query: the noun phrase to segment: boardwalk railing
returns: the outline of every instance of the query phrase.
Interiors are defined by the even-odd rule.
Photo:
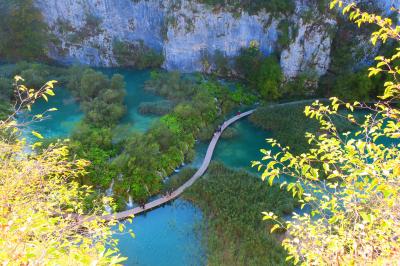
[[[114,219],[119,220],[127,218],[147,211],[156,208],[169,202],[180,196],[186,189],[194,184],[206,171],[210,163],[216,146],[223,131],[232,124],[244,117],[248,116],[253,113],[255,109],[239,114],[224,122],[222,126],[220,131],[215,133],[209,145],[205,156],[203,160],[202,164],[195,174],[185,183],[169,195],[160,198],[150,202],[146,204],[142,207],[138,207],[124,211],[107,215],[101,217],[101,219],[108,220]]]

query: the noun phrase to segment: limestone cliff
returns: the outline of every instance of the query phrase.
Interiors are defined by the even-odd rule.
[[[331,38],[330,29],[336,23],[329,18],[321,16],[305,21],[301,15],[307,7],[306,0],[297,1],[296,12],[289,17],[272,16],[267,9],[255,15],[251,15],[243,11],[234,13],[222,10],[214,10],[193,0],[166,0],[53,0],[35,0],[36,5],[41,10],[53,36],[53,40],[50,46],[49,56],[61,62],[70,63],[77,62],[94,66],[118,66],[114,55],[113,46],[116,40],[131,43],[141,42],[145,45],[164,54],[165,60],[163,66],[169,70],[180,70],[186,72],[190,72],[202,70],[201,56],[205,53],[213,54],[217,49],[229,57],[237,54],[242,46],[247,46],[253,41],[257,41],[265,55],[275,51],[281,52],[281,64],[286,77],[292,77],[303,71],[313,71],[318,75],[324,74],[328,68],[330,61]],[[290,25],[290,43],[283,47],[278,46],[279,30],[279,23],[284,20]]]

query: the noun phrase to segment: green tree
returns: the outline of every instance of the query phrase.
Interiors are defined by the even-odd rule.
[[[26,59],[28,60],[41,59],[45,57],[48,37],[47,32],[47,27],[43,20],[42,15],[38,9],[34,5],[32,0],[5,0],[0,2],[0,57],[9,60],[15,60]]]
[[[145,45],[142,40],[136,43],[132,43],[121,41],[115,40],[113,43],[113,53],[119,65],[127,67],[132,67],[140,69],[151,68],[158,68],[163,64],[164,58],[163,54]]]
[[[228,75],[230,71],[229,60],[227,56],[220,50],[216,50],[213,56],[213,61],[215,62],[215,66],[216,70],[215,70],[217,74],[224,77],[228,76]]]
[[[374,87],[373,81],[368,77],[367,71],[361,71],[357,73],[347,73],[343,75],[338,79],[335,80],[332,91],[332,95],[334,95],[342,99],[347,100],[352,100],[356,99],[361,100],[368,100],[371,93]]]
[[[256,43],[252,43],[249,48],[242,48],[239,54],[235,59],[235,70],[239,76],[247,81],[251,86],[256,87],[256,78],[254,78],[256,75],[260,66],[263,56]]]
[[[265,57],[260,50],[257,43],[253,42],[248,48],[243,48],[235,60],[235,69],[238,76],[245,80],[248,85],[254,90],[258,92],[265,100],[274,100],[280,97],[283,94],[280,90],[281,84],[284,78],[279,62],[273,55]]]
[[[110,86],[109,80],[108,80],[107,76],[103,74],[92,69],[87,69],[83,74],[82,78],[81,79],[81,83],[79,89],[79,98],[83,101],[90,101],[97,97],[100,93],[102,91]]]
[[[123,76],[118,74],[114,75],[111,80],[105,75],[100,72],[95,71],[91,69],[86,69],[83,74],[79,74],[80,68],[73,68],[70,72],[70,81],[67,86],[81,101],[82,108],[85,113],[85,121],[97,127],[102,127],[106,126],[110,127],[115,125],[126,112],[126,108],[123,103],[126,92],[125,91],[125,84]],[[80,83],[73,80],[75,79],[80,79]]]
[[[275,140],[268,140],[271,145],[280,149],[280,153],[274,154],[267,150],[262,150],[264,162],[255,161],[252,166],[257,166],[259,170],[263,169],[262,179],[267,179],[271,185],[278,179],[286,189],[299,199],[303,206],[310,206],[312,212],[303,214],[295,214],[292,220],[285,223],[280,222],[273,212],[264,212],[264,220],[274,220],[278,223],[271,229],[273,231],[281,227],[287,230],[287,235],[282,244],[289,254],[288,260],[293,259],[295,264],[300,262],[304,265],[383,265],[399,264],[400,260],[400,221],[399,216],[400,194],[400,110],[393,105],[400,97],[400,85],[397,81],[400,74],[400,70],[397,65],[400,52],[397,48],[390,57],[379,56],[377,66],[369,68],[369,75],[373,76],[383,72],[393,77],[384,83],[385,93],[376,104],[370,106],[358,102],[346,103],[331,97],[331,104],[326,106],[317,101],[311,106],[305,107],[305,115],[316,119],[320,125],[320,129],[316,134],[307,133],[307,139],[312,146],[310,150],[300,155],[293,155],[289,148],[280,146]],[[390,19],[361,11],[354,3],[344,5],[342,1],[335,0],[330,3],[332,8],[338,5],[343,8],[343,13],[349,13],[350,20],[359,25],[368,24],[376,25],[378,30],[372,34],[372,43],[385,42],[389,39],[400,42],[399,29]],[[359,128],[354,132],[340,133],[333,121],[334,116],[342,116],[339,109],[347,109],[350,113],[344,117]],[[352,113],[354,109],[360,109],[367,113],[362,121],[355,119]],[[296,181],[286,183],[287,176]]]
[[[256,85],[257,90],[260,92],[261,96],[265,99],[271,100],[279,98],[281,95],[280,87],[283,80],[283,74],[279,63],[276,59],[272,57],[268,57],[262,61],[261,65],[258,71]]]

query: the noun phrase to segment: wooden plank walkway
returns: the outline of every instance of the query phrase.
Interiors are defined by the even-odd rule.
[[[216,146],[223,131],[232,124],[244,117],[248,116],[256,110],[254,109],[235,116],[228,120],[224,122],[221,128],[221,132],[216,132],[210,143],[208,147],[207,152],[201,166],[193,176],[184,184],[169,195],[160,198],[146,204],[142,207],[138,207],[124,211],[100,217],[100,219],[103,219],[107,221],[114,219],[119,220],[128,218],[132,216],[137,215],[158,207],[167,203],[175,199],[181,195],[186,189],[194,184],[206,171],[210,163]]]

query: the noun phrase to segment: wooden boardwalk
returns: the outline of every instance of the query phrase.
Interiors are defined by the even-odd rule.
[[[206,171],[210,163],[216,146],[223,131],[232,124],[244,117],[248,116],[256,110],[254,109],[235,116],[228,120],[224,122],[221,128],[221,132],[216,132],[210,143],[208,147],[207,152],[201,166],[193,176],[185,183],[169,195],[160,198],[146,204],[142,207],[138,207],[124,211],[100,217],[101,219],[108,220],[116,219],[117,220],[125,219],[130,217],[136,215],[146,212],[149,210],[156,208],[169,202],[175,199],[181,195],[186,189],[194,184]]]

